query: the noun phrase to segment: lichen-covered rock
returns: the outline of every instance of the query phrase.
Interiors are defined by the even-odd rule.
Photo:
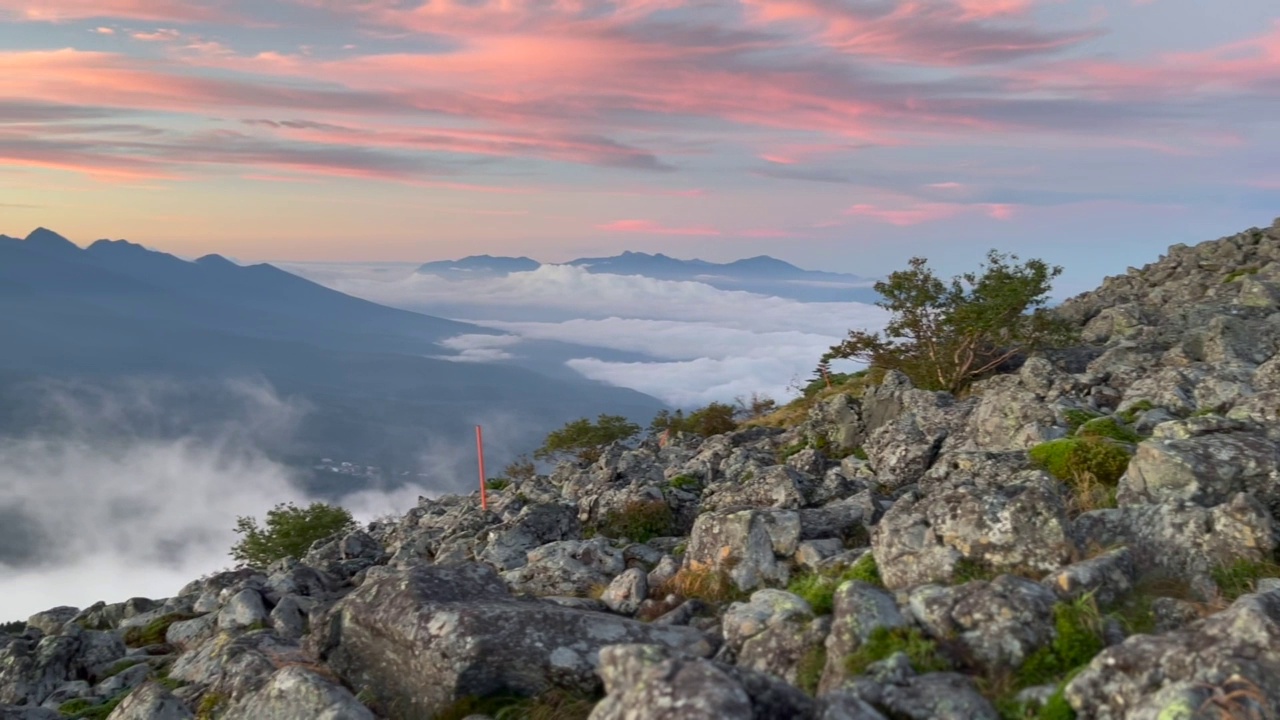
[[[218,614],[217,624],[220,629],[228,630],[252,628],[262,628],[267,626],[270,618],[260,593],[255,590],[246,588],[237,593],[229,599]]]
[[[576,508],[561,503],[528,505],[514,519],[487,530],[484,538],[485,546],[477,555],[477,559],[492,565],[500,571],[513,570],[526,564],[529,551],[548,543],[567,540],[578,540],[581,536],[581,526]]]
[[[186,706],[161,685],[149,682],[138,687],[123,700],[107,718],[107,720],[194,720],[195,717]]]
[[[708,512],[699,517],[693,528],[684,561],[687,568],[717,572],[726,572],[739,589],[750,590],[769,582],[785,584],[790,575],[790,558],[795,554],[801,535],[800,515],[793,511],[744,510],[728,512]]]
[[[836,590],[833,599],[833,612],[830,632],[826,641],[826,662],[818,691],[823,694],[839,688],[849,676],[844,659],[857,650],[878,628],[894,629],[908,626],[907,620],[900,611],[894,597],[882,589],[860,581],[849,581],[841,584]]]
[[[352,686],[366,689],[383,705],[412,716],[431,717],[458,699],[469,695],[484,696],[503,691],[533,695],[554,687],[591,693],[599,687],[595,669],[601,646],[627,642],[664,645],[695,656],[708,656],[714,649],[700,631],[685,627],[649,625],[605,614],[572,610],[547,603],[514,600],[499,577],[486,566],[470,564],[450,567],[428,566],[370,579],[334,606],[311,635],[311,645],[319,657]]]
[[[528,562],[517,569],[503,573],[503,577],[516,591],[541,596],[559,595],[586,596],[595,588],[606,586],[626,569],[622,552],[612,546],[607,538],[598,537],[584,541],[563,541],[546,544],[528,553]]]
[[[1066,600],[1073,600],[1091,592],[1100,605],[1107,606],[1121,599],[1132,590],[1137,574],[1132,552],[1127,547],[1121,547],[1084,561],[1063,568],[1045,577],[1041,582],[1060,598]]]
[[[1000,716],[988,700],[981,695],[969,677],[951,672],[916,675],[911,669],[905,654],[900,653],[881,663],[884,671],[855,679],[845,684],[841,690],[870,704],[891,718],[901,718],[905,720],[999,720]]]
[[[40,707],[0,705],[0,720],[64,720],[64,716],[57,711]],[[123,720],[132,720],[130,717]]]
[[[1003,574],[992,581],[976,581],[953,587],[929,585],[916,588],[910,595],[909,605],[912,615],[935,638],[952,638],[962,644],[978,665],[990,672],[998,672],[1019,667],[1035,650],[1051,641],[1054,635],[1052,608],[1057,598],[1050,590],[1030,580]]]
[[[355,698],[347,689],[312,670],[299,666],[289,666],[277,671],[258,692],[233,705],[221,716],[222,720],[375,720],[375,715]]]
[[[266,631],[259,631],[237,636],[222,633],[192,651],[181,654],[170,670],[170,677],[198,685],[231,701],[236,701],[259,690],[277,669],[286,665],[309,662],[310,658],[296,645],[283,640]]]
[[[1029,472],[1000,487],[980,488],[965,484],[925,496],[909,495],[897,501],[882,519],[872,536],[872,547],[884,583],[893,590],[929,583],[946,583],[953,577],[957,564],[963,559],[993,571],[1048,573],[1067,563],[1075,550],[1065,506],[1055,483],[1041,473]]]
[[[1175,714],[1178,708],[1186,708],[1183,690],[1162,693],[1170,687],[1193,683],[1208,691],[1254,688],[1271,713],[1280,707],[1280,592],[1241,596],[1230,608],[1179,631],[1158,635],[1136,635],[1102,652],[1066,686],[1066,698],[1081,716],[1106,720],[1139,717],[1148,718],[1195,717]]]
[[[867,702],[853,695],[842,692],[834,692],[822,696],[819,700],[819,708],[816,720],[887,720],[884,715]]]
[[[753,468],[742,472],[736,480],[732,478],[709,485],[703,495],[702,508],[707,511],[748,508],[767,508],[796,509],[806,505],[808,496],[816,482],[814,478],[788,466],[774,465]]]
[[[620,575],[611,582],[600,598],[609,609],[624,615],[634,615],[648,595],[648,576],[641,568],[631,568]]]
[[[1262,433],[1245,431],[1205,433],[1183,439],[1171,439],[1167,436],[1184,429],[1184,423],[1166,423],[1155,430],[1165,434],[1140,443],[1120,486],[1117,498],[1122,505],[1185,501],[1208,507],[1220,504],[1239,492],[1249,492],[1269,506],[1280,506],[1280,445]],[[1240,424],[1221,417],[1221,423]]]
[[[37,629],[46,635],[54,635],[59,634],[64,626],[78,616],[80,612],[79,608],[65,606],[50,609],[30,616],[26,623],[28,627]]]
[[[1073,531],[1083,544],[1094,543],[1103,547],[1125,545],[1131,550],[1136,565],[1140,568],[1161,570],[1191,582],[1206,597],[1214,591],[1209,575],[1213,569],[1242,559],[1260,561],[1270,557],[1275,545],[1271,515],[1252,495],[1242,493],[1211,509],[1187,503],[1165,503],[1157,505],[1139,505],[1083,513],[1074,521]]]

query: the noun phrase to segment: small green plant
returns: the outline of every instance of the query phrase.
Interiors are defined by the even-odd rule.
[[[1257,274],[1259,271],[1259,267],[1246,267],[1238,269],[1227,274],[1222,281],[1224,284],[1236,281],[1245,276]]]
[[[1019,689],[1059,681],[1066,675],[1090,662],[1105,646],[1102,636],[1102,615],[1093,596],[1089,593],[1076,600],[1056,604],[1053,609],[1055,624],[1055,637],[1051,643],[1040,648],[1029,656],[1018,671],[1017,684]]]
[[[511,482],[508,478],[499,477],[497,478],[489,478],[486,482],[486,489],[492,491],[503,491],[511,486]]]
[[[684,474],[673,477],[668,483],[669,487],[673,489],[687,491],[695,491],[701,487],[701,482],[696,478],[690,475]]]
[[[859,460],[868,461],[869,457],[865,449],[861,446],[856,446],[851,450],[850,455]]]
[[[1225,600],[1233,601],[1245,594],[1255,591],[1257,581],[1264,578],[1280,578],[1280,566],[1273,562],[1238,559],[1232,564],[1218,566],[1211,571],[1211,575]]]
[[[207,692],[202,698],[196,709],[196,720],[212,720],[217,716],[219,709],[226,703],[226,698],[221,694],[214,692]]]
[[[612,443],[629,440],[639,434],[641,427],[621,416],[601,414],[595,423],[584,417],[571,422],[549,434],[542,445],[533,455],[538,459],[546,459],[572,457],[581,462],[591,463],[599,459],[604,449]]]
[[[824,643],[816,643],[808,649],[798,662],[796,673],[796,686],[811,696],[816,696],[819,685],[826,666],[827,652]]]
[[[499,720],[586,720],[596,703],[595,699],[561,690],[554,689],[531,698],[512,694],[501,694],[484,697],[469,696],[460,699],[435,716],[431,720],[458,720],[477,715],[487,715]]]
[[[1050,441],[1034,446],[1029,452],[1031,460],[1057,478],[1070,484],[1079,476],[1087,473],[1108,487],[1115,486],[1128,467],[1130,455],[1125,448],[1107,439],[1095,437],[1073,437]]]
[[[350,512],[344,508],[320,502],[315,502],[306,507],[298,507],[292,503],[278,504],[266,514],[265,528],[259,527],[254,517],[238,517],[235,532],[242,537],[231,550],[232,557],[242,565],[264,567],[285,557],[301,558],[315,542],[336,535],[354,531],[357,526]]]
[[[959,585],[976,581],[992,581],[1000,574],[984,563],[968,558],[962,558],[956,564],[953,570],[952,580],[954,584]]]
[[[800,442],[785,447],[778,450],[776,457],[779,463],[784,463],[790,458],[809,447],[808,442]]]
[[[817,615],[831,614],[833,607],[833,597],[838,584],[836,578],[815,573],[801,573],[792,578],[787,587],[787,591],[799,596],[806,601]]]
[[[81,698],[71,700],[59,706],[58,711],[65,717],[80,720],[105,720],[128,695],[131,690],[124,690],[104,702],[95,704],[88,700]]]
[[[594,529],[598,535],[616,539],[625,538],[638,543],[644,543],[656,537],[663,537],[672,535],[677,531],[674,513],[665,500],[638,500],[627,503],[623,508],[609,513]]]
[[[124,634],[123,639],[126,646],[133,648],[163,644],[170,626],[174,623],[194,619],[200,615],[186,613],[170,613],[154,619],[143,626],[134,626],[127,629]]]
[[[875,558],[872,552],[866,552],[840,577],[844,580],[858,580],[879,587],[885,587]]]
[[[1216,407],[1206,407],[1199,409],[1190,415],[1191,418],[1212,416],[1220,413]]]
[[[1080,409],[1068,409],[1063,414],[1069,429],[1073,434],[1081,426],[1090,421],[1099,417],[1098,413],[1090,410]]]
[[[1046,701],[1035,716],[1037,720],[1075,720],[1077,714],[1065,698],[1065,681],[1057,689]]]
[[[1155,408],[1154,404],[1151,401],[1143,399],[1135,403],[1125,410],[1116,413],[1116,417],[1128,424],[1134,423],[1139,416]]]
[[[940,653],[936,643],[917,628],[895,628],[877,627],[860,647],[846,659],[846,668],[851,675],[863,674],[872,664],[886,659],[898,652],[906,653],[914,670],[921,674],[946,671],[952,668],[951,662]]]
[[[1079,426],[1076,434],[1081,437],[1092,437],[1105,438],[1124,443],[1138,443],[1143,439],[1137,432],[1130,428],[1117,422],[1114,417],[1100,417],[1088,421]]]

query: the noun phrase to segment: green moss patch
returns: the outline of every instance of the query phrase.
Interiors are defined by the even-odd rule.
[[[940,672],[952,669],[952,663],[939,652],[936,642],[929,638],[918,628],[890,628],[880,627],[871,633],[870,637],[853,653],[846,658],[846,668],[853,675],[864,674],[872,664],[886,659],[899,652],[906,653],[914,670],[918,673]]]
[[[625,538],[638,543],[644,543],[656,537],[672,536],[677,531],[674,513],[665,500],[632,501],[619,510],[610,512],[594,529],[598,535],[611,538]]]
[[[1060,480],[1072,484],[1087,475],[1107,486],[1115,486],[1128,467],[1130,452],[1109,439],[1093,436],[1067,438],[1045,442],[1034,447],[1028,452],[1032,461]]]
[[[1105,438],[1124,443],[1138,443],[1143,439],[1137,432],[1125,425],[1120,423],[1113,417],[1099,417],[1083,423],[1077,430],[1077,435],[1083,437]]]
[[[125,633],[123,639],[127,647],[135,648],[164,643],[168,629],[173,623],[194,619],[201,616],[195,614],[183,613],[170,613],[155,619],[143,626],[130,627]]]

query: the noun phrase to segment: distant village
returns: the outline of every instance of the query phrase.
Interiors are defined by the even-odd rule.
[[[339,461],[329,458],[322,458],[312,468],[318,471],[333,473],[371,480],[376,480],[380,481],[387,478],[387,474],[380,466],[369,466],[351,462]],[[401,479],[409,478],[415,475],[409,471],[402,471],[394,474]],[[424,479],[429,476],[425,473],[416,473],[417,479]]]

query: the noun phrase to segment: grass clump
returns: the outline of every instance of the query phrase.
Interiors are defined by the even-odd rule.
[[[1118,422],[1112,417],[1100,417],[1088,421],[1079,426],[1076,434],[1081,437],[1092,437],[1105,438],[1125,443],[1138,443],[1143,439],[1136,431]]]
[[[879,587],[884,588],[884,583],[882,579],[873,553],[866,552],[847,570],[840,576],[842,580],[858,580]]]
[[[1238,269],[1227,274],[1222,281],[1224,284],[1236,281],[1246,276],[1256,274],[1260,271],[1258,267],[1246,267]]]
[[[1105,646],[1102,636],[1102,615],[1092,594],[1070,602],[1057,603],[1053,608],[1056,635],[1051,643],[1040,648],[1026,660],[1018,671],[1017,684],[1019,689],[1061,681],[1066,675],[1090,662]]]
[[[846,668],[853,675],[863,674],[872,664],[886,659],[899,652],[906,653],[914,670],[921,674],[951,670],[952,664],[939,652],[936,642],[929,638],[918,628],[895,628],[877,627],[858,649],[846,658]]]
[[[1116,413],[1116,417],[1126,423],[1131,424],[1135,422],[1139,416],[1155,408],[1154,404],[1151,401],[1143,399],[1135,403],[1125,410]]]
[[[595,529],[598,535],[616,539],[625,538],[638,543],[644,543],[654,538],[673,535],[677,530],[674,513],[664,500],[636,500],[628,503],[619,510],[608,513]]]
[[[105,720],[128,695],[132,690],[126,690],[101,703],[96,704],[86,699],[80,698],[68,701],[59,706],[58,711],[65,717],[80,720]]]
[[[1028,452],[1032,461],[1060,480],[1072,485],[1077,478],[1087,474],[1108,487],[1115,486],[1128,467],[1130,455],[1126,449],[1108,439],[1094,436],[1067,438],[1045,442],[1035,446]]]
[[[226,702],[226,698],[221,694],[214,692],[208,692],[202,698],[196,709],[196,720],[213,720],[221,707]]]
[[[141,663],[141,659],[131,658],[121,660],[114,664],[107,670],[103,676],[105,678],[113,677]]]
[[[883,588],[873,555],[868,551],[853,565],[839,572],[805,572],[793,577],[786,590],[806,600],[817,616],[832,613],[834,595],[837,589],[847,581],[857,580]]]
[[[749,597],[749,593],[738,588],[729,575],[727,571],[707,565],[694,565],[683,568],[659,591],[660,595],[674,594],[687,599],[697,599],[715,605],[744,600]]]
[[[1000,574],[984,563],[968,558],[962,558],[956,564],[953,570],[952,578],[953,584],[959,585],[977,581],[992,581]]]
[[[1240,559],[1229,565],[1223,565],[1213,569],[1211,575],[1224,599],[1231,602],[1243,595],[1255,591],[1257,581],[1264,578],[1273,578],[1280,577],[1280,566],[1274,562]]]
[[[796,686],[811,696],[816,696],[821,679],[824,672],[827,659],[827,652],[824,644],[820,642],[809,648],[801,658],[797,666]]]
[[[672,478],[668,483],[669,487],[676,490],[693,491],[701,487],[701,482],[696,478],[690,475],[682,474]]]
[[[475,715],[487,715],[499,720],[586,720],[597,702],[591,698],[557,689],[553,689],[534,697],[527,697],[511,694],[502,694],[484,697],[469,696],[459,699],[443,711],[433,716],[432,720],[460,720]]]
[[[127,647],[134,648],[163,644],[169,627],[176,622],[185,621],[197,618],[199,615],[187,613],[169,613],[151,621],[144,626],[136,626],[128,628],[124,634],[123,640]]]
[[[1069,409],[1064,412],[1064,416],[1067,422],[1068,427],[1072,433],[1076,432],[1081,426],[1095,419],[1099,418],[1099,414],[1091,410],[1077,409]]]
[[[486,489],[492,491],[503,491],[511,486],[511,482],[508,478],[499,477],[497,478],[490,478],[485,481]]]
[[[809,442],[800,442],[782,448],[777,452],[776,457],[779,464],[784,463],[790,458],[809,447]]]

